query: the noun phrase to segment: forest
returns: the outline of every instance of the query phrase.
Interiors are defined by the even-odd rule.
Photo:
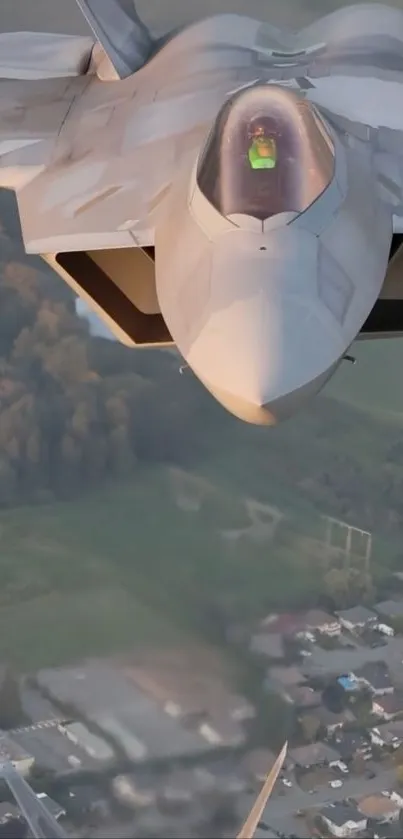
[[[392,418],[378,411],[363,410],[332,397],[331,388],[294,419],[275,429],[258,428],[238,422],[216,404],[189,372],[179,376],[180,361],[173,351],[130,350],[111,340],[91,337],[87,321],[76,315],[74,294],[40,259],[23,254],[16,208],[9,192],[0,193],[0,507],[74,498],[110,480],[135,479],[139,464],[168,463],[208,472],[262,501],[281,504],[307,502],[322,513],[339,516],[354,524],[398,537],[403,525],[403,414],[396,413]],[[398,345],[393,352],[403,354]]]

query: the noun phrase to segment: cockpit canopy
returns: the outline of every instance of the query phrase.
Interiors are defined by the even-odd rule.
[[[292,90],[268,84],[254,86],[240,92],[227,101],[219,113],[200,159],[197,172],[197,184],[207,200],[224,216],[229,217],[235,214],[252,216],[262,221],[274,215],[285,212],[301,213],[309,207],[330,184],[334,173],[334,147],[323,121],[312,105]]]

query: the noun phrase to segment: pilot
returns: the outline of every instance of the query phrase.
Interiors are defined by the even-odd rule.
[[[276,142],[274,137],[268,135],[262,125],[258,125],[252,129],[250,136],[252,141],[248,153],[249,163],[253,169],[274,169],[277,162],[277,153]]]

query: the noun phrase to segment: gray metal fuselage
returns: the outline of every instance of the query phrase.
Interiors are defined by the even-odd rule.
[[[246,17],[223,15],[197,23],[153,44],[146,63],[126,78],[116,79],[103,58],[92,59],[85,74],[38,79],[40,60],[22,82],[11,75],[0,84],[0,183],[16,191],[26,251],[47,254],[155,246],[155,285],[159,309],[175,344],[201,381],[229,411],[247,421],[272,424],[290,415],[323,386],[359,333],[383,289],[393,234],[403,232],[403,12],[376,3],[337,10],[298,33],[285,32]],[[276,172],[247,173],[246,127],[257,111],[265,120],[283,122],[277,134],[279,157]],[[202,166],[225,109],[228,131],[210,156],[209,170],[204,177]],[[323,141],[332,149],[332,164],[321,164]],[[290,152],[281,150],[288,131],[297,138]],[[236,180],[244,185],[244,199],[229,194]],[[253,207],[262,192],[268,210]],[[0,39],[0,76],[6,65]],[[248,117],[236,119],[243,108]]]

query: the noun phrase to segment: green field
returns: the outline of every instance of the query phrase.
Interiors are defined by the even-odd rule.
[[[314,507],[289,488],[268,485],[259,499],[269,505],[277,501],[285,515],[272,542],[264,529],[272,514],[259,507],[257,532],[245,503],[251,497],[244,482],[228,469],[226,478],[214,480],[205,464],[206,477],[159,466],[143,468],[134,481],[109,488],[77,502],[24,508],[0,514],[0,571],[2,582],[0,594],[0,659],[12,662],[22,669],[65,663],[89,655],[116,653],[150,644],[175,644],[198,639],[215,640],[211,616],[213,607],[229,605],[240,621],[263,614],[265,610],[313,602],[321,589],[323,572],[321,561],[313,556],[307,536],[323,537],[323,523]],[[224,462],[215,464],[215,472],[225,475]],[[387,565],[386,552],[378,547],[378,554]],[[246,531],[234,540],[236,530]]]

